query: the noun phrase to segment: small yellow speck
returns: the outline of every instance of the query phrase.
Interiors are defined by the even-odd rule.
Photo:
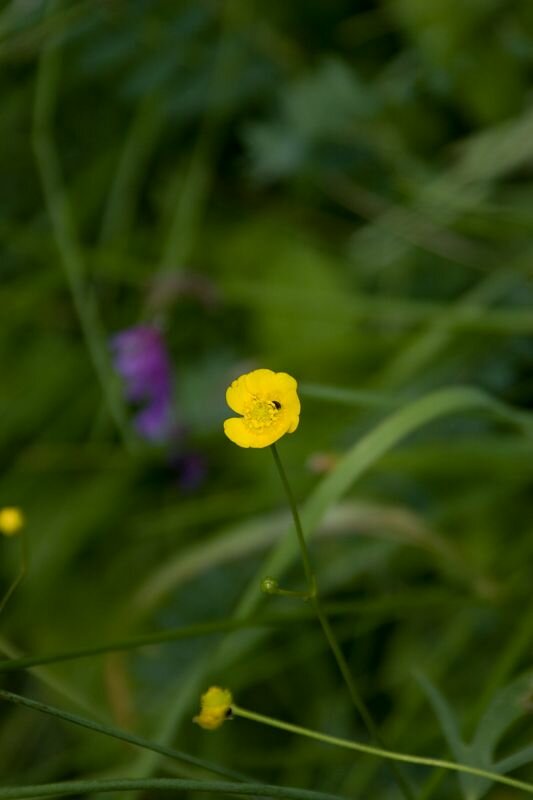
[[[0,510],[0,532],[7,536],[12,536],[18,533],[24,525],[24,516],[20,509],[16,507],[5,507]]]

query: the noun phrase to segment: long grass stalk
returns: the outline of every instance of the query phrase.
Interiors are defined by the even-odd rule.
[[[68,781],[55,783],[0,788],[0,800],[25,800],[32,798],[55,796],[91,796],[97,792],[101,793],[134,791],[139,792],[201,792],[214,794],[241,796],[276,798],[291,800],[347,800],[337,795],[289,787],[252,783],[238,783],[160,778],[151,779],[121,779]]]
[[[0,700],[30,709],[95,732],[158,754],[185,764],[235,780],[247,780],[246,777],[237,772],[198,758],[180,750],[176,750],[165,745],[156,743],[119,728],[92,720],[5,690],[0,690]]]
[[[105,335],[94,298],[89,295],[85,272],[84,256],[76,233],[73,215],[63,177],[62,170],[54,138],[53,123],[56,108],[60,66],[60,49],[56,37],[50,37],[43,47],[38,65],[34,109],[32,138],[33,146],[47,210],[51,221],[53,233],[87,350],[110,414],[125,444],[130,448],[134,446],[135,441],[129,429],[117,379],[111,368]],[[61,6],[60,0],[48,0],[47,15],[59,13]],[[62,32],[56,29],[55,34]]]
[[[453,771],[480,777],[533,794],[533,784],[505,776],[491,771],[468,765],[436,758],[412,755],[389,750],[362,743],[333,736],[279,720],[241,708],[237,706],[232,706],[233,716],[240,717],[288,732],[354,751],[398,762]]]
[[[10,659],[0,660],[0,673],[12,672],[50,664],[76,660],[94,656],[116,652],[133,650],[148,646],[206,636],[236,630],[258,627],[274,627],[287,621],[292,622],[304,619],[309,615],[304,612],[292,617],[276,615],[257,617],[246,620],[231,618],[149,633],[123,640],[90,646],[75,650]]]

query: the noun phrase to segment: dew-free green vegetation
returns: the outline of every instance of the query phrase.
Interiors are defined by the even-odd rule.
[[[0,799],[45,796],[137,798],[243,796],[323,800],[511,800],[533,793],[533,587],[533,104],[533,6],[529,0],[316,0],[108,0],[9,0],[0,5],[0,309],[0,508],[22,508],[25,526],[0,542]],[[224,437],[225,389],[236,377],[261,367],[296,376],[302,409],[299,427],[270,449],[241,449]],[[161,383],[149,374],[142,392],[155,392],[148,420],[145,396],[128,397],[128,360],[118,363],[116,335],[139,326],[156,333]],[[202,695],[212,684],[232,691],[235,717],[211,732],[192,724]],[[284,483],[285,475],[299,511],[310,560],[304,564]]]

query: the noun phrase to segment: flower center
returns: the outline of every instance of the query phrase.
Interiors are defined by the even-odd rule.
[[[244,415],[244,421],[248,428],[254,431],[261,431],[271,426],[276,420],[282,405],[277,401],[270,401],[253,398],[250,404],[246,407]]]

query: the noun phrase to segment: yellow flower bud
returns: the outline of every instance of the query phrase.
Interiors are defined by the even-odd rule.
[[[279,587],[278,581],[271,577],[265,577],[261,582],[260,588],[263,593],[268,594],[277,594]]]
[[[205,729],[210,730],[214,730],[221,726],[225,720],[231,717],[231,707],[233,700],[231,692],[229,690],[214,686],[201,696],[201,709],[200,714],[194,717],[193,721]]]
[[[0,509],[0,532],[7,536],[11,536],[17,534],[24,525],[24,517],[20,509],[16,507],[7,507]]]

